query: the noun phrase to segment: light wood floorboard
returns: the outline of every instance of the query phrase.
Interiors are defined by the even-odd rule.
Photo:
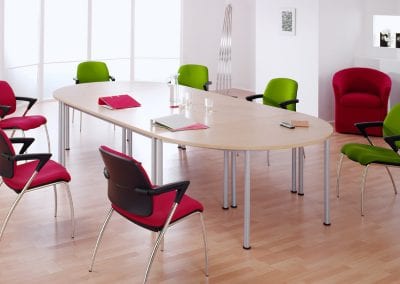
[[[192,181],[188,193],[205,205],[205,218],[209,247],[209,278],[204,277],[204,262],[200,223],[195,217],[171,228],[167,233],[164,252],[159,252],[152,267],[149,283],[399,283],[400,275],[400,202],[394,193],[388,176],[383,168],[371,169],[368,176],[364,218],[360,216],[360,184],[362,167],[348,160],[344,162],[340,199],[335,198],[336,164],[341,144],[352,141],[364,142],[361,136],[336,134],[331,138],[331,226],[323,226],[323,144],[306,147],[305,172],[305,196],[290,193],[291,177],[291,151],[271,151],[271,166],[267,167],[265,151],[251,153],[252,187],[251,251],[242,249],[243,202],[243,153],[238,153],[238,209],[221,210],[222,194],[223,152],[189,147],[184,151],[179,151],[175,145],[165,144],[164,159],[164,182],[186,179]],[[59,217],[53,218],[53,190],[43,190],[27,194],[18,206],[0,243],[0,283],[141,283],[152,240],[150,233],[114,214],[105,233],[92,274],[88,270],[91,254],[100,227],[109,208],[106,192],[106,182],[102,173],[103,165],[97,149],[102,143],[120,150],[120,129],[114,130],[112,125],[83,115],[83,132],[79,134],[79,115],[71,126],[71,149],[67,156],[67,167],[73,177],[70,186],[75,204],[76,224],[76,238],[70,239],[69,211],[66,196],[62,191],[59,195]],[[44,102],[32,111],[47,114],[54,158],[57,159],[57,102]],[[150,172],[150,140],[134,135],[134,155]],[[16,194],[2,185],[0,189],[0,221],[4,218]],[[38,129],[26,135],[38,138],[30,152],[46,151],[44,132]],[[394,180],[399,184],[399,169],[393,169]]]

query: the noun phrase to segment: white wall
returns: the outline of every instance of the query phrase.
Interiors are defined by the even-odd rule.
[[[214,82],[210,89],[214,89],[216,85],[216,76],[218,68],[218,55],[225,11],[225,8],[228,3],[232,3],[232,87],[250,90],[254,90],[255,67],[254,63],[255,59],[254,55],[255,17],[255,4],[254,0],[234,0],[230,1],[220,0],[182,0],[182,13],[183,17],[182,40],[182,64],[191,63],[195,63],[208,66],[210,75],[210,80]]]
[[[319,5],[317,0],[256,0],[256,89],[258,93],[262,93],[269,80],[275,77],[289,77],[296,80],[299,84],[298,95],[300,102],[296,110],[316,116],[318,115],[318,47],[319,37],[318,9]],[[296,8],[296,35],[292,36],[282,35],[280,31],[281,18],[280,17],[280,8],[291,7]]]
[[[0,1],[0,44],[0,80],[4,80],[4,38],[4,1]]]
[[[363,12],[364,0],[337,0],[333,1],[320,1],[319,14],[319,76],[318,80],[319,84],[318,91],[319,95],[318,112],[320,118],[330,121],[334,121],[334,97],[332,85],[332,76],[337,71],[354,65],[354,56],[358,49],[362,34]],[[370,30],[371,35],[373,30]]]

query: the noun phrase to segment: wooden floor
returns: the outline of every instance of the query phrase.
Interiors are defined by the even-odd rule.
[[[290,193],[291,177],[291,151],[271,151],[271,166],[266,166],[266,152],[253,152],[251,156],[252,179],[251,250],[242,249],[243,205],[243,153],[238,155],[238,209],[221,210],[223,152],[188,147],[186,151],[179,151],[175,145],[166,144],[164,154],[164,182],[186,179],[192,181],[188,193],[199,200],[205,205],[205,222],[208,235],[209,253],[209,278],[204,277],[204,262],[200,223],[196,217],[180,223],[168,230],[165,243],[165,251],[157,254],[148,283],[400,283],[400,201],[393,192],[390,181],[383,168],[371,168],[367,182],[366,215],[361,218],[359,184],[363,167],[347,160],[344,164],[340,199],[336,198],[335,188],[338,151],[343,143],[364,140],[359,136],[336,134],[331,138],[331,226],[323,226],[323,144],[305,148],[305,196]],[[67,167],[73,177],[70,185],[75,206],[76,222],[76,238],[71,240],[67,199],[64,193],[59,194],[59,217],[53,218],[53,194],[51,190],[41,190],[25,195],[11,219],[0,245],[0,283],[141,283],[152,240],[151,234],[115,214],[109,223],[92,273],[88,272],[91,253],[100,227],[109,208],[106,192],[106,183],[102,173],[103,165],[97,149],[102,144],[120,149],[120,129],[84,115],[83,130],[80,134],[78,119],[72,124],[71,149],[67,156]],[[45,102],[33,111],[48,115],[54,158],[57,159],[57,102]],[[148,139],[134,135],[134,156],[150,169],[150,145]],[[4,218],[16,195],[3,185],[0,189],[0,219]],[[39,130],[27,134],[38,138],[32,151],[46,151],[43,132]],[[394,180],[399,184],[399,170],[393,169]]]

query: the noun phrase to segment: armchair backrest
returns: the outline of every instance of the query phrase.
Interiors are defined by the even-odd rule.
[[[0,130],[0,176],[3,177],[7,178],[11,178],[14,176],[15,168],[16,164],[14,160],[9,159],[9,157],[13,157],[15,156],[15,152],[13,147],[8,137],[5,132],[1,129]]]
[[[80,83],[101,82],[105,81],[109,81],[110,79],[109,71],[107,66],[104,62],[96,61],[87,61],[79,64],[77,68],[77,73],[76,77],[79,82]]]
[[[11,107],[7,113],[7,114],[11,114],[15,112],[16,108],[16,100],[14,92],[10,85],[5,81],[0,81],[0,105],[3,105]]]
[[[263,104],[272,106],[276,107],[280,107],[279,104],[285,101],[292,100],[296,99],[297,97],[298,84],[295,80],[288,78],[274,78],[269,81],[264,92],[263,99]],[[296,104],[291,104],[287,106],[288,110],[296,111]]]
[[[390,77],[386,74],[378,70],[370,68],[360,67],[354,67],[341,70],[335,73],[333,77],[332,82],[334,90],[336,96],[340,96],[348,93],[352,93],[363,92],[371,94],[382,97],[385,99],[388,97],[391,89],[391,81]]]
[[[389,112],[386,117],[383,123],[383,135],[384,137],[389,136],[400,135],[400,103],[394,106]],[[400,141],[395,144],[400,148]]]
[[[206,66],[194,64],[187,64],[181,66],[178,71],[179,74],[178,79],[178,84],[198,89],[204,90],[206,84],[209,80],[208,72],[208,68]]]
[[[104,174],[108,181],[108,197],[111,203],[130,213],[142,216],[148,216],[152,214],[153,208],[153,197],[148,195],[142,194],[135,191],[135,188],[146,189],[151,189],[153,186],[147,174],[140,163],[131,157],[105,146],[101,146],[99,150],[105,165]]]

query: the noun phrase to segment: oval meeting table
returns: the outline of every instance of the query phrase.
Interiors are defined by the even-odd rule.
[[[69,109],[73,108],[102,120],[110,122],[122,128],[122,151],[131,155],[132,143],[132,132],[148,137],[152,140],[151,154],[152,158],[151,177],[154,183],[161,184],[163,172],[162,151],[164,142],[220,150],[224,151],[224,207],[227,207],[228,179],[228,171],[229,155],[238,151],[244,151],[244,197],[243,248],[250,249],[250,216],[251,202],[250,195],[251,191],[250,180],[250,152],[281,149],[301,149],[305,146],[324,142],[324,203],[323,222],[326,226],[330,224],[329,185],[329,139],[333,132],[332,126],[322,119],[296,112],[275,108],[212,92],[207,92],[186,87],[179,86],[179,93],[185,95],[185,100],[190,102],[190,106],[174,109],[170,108],[170,89],[167,83],[137,82],[119,81],[82,84],[67,86],[54,91],[54,98],[59,101],[59,162],[65,165],[65,149],[69,149]],[[184,116],[210,127],[206,129],[182,131],[170,131],[154,124],[153,119],[181,112]],[[113,110],[98,105],[98,97],[119,95],[128,94],[142,105],[138,107]],[[291,129],[280,126],[281,121],[304,120],[309,121],[309,127],[298,127]],[[299,158],[299,179],[302,178],[302,154],[298,154]],[[213,101],[212,109],[208,110],[205,106],[205,99]],[[293,169],[296,162],[292,157],[292,191],[293,189]]]

